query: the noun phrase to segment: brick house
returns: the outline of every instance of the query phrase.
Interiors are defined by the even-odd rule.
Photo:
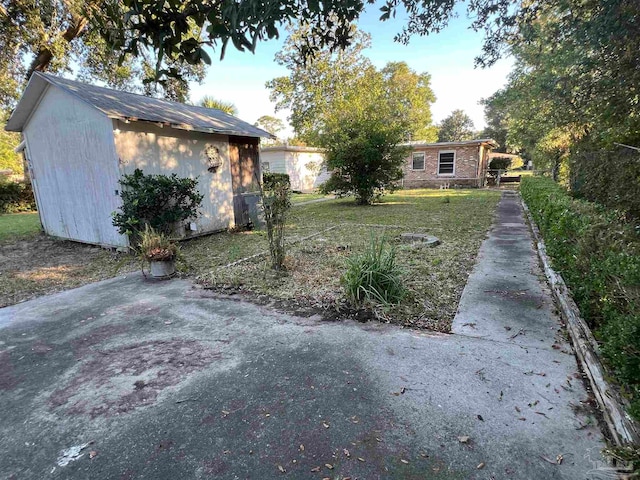
[[[416,142],[410,142],[406,145],[412,146],[412,151],[403,165],[404,176],[402,182],[404,188],[444,187],[444,188],[456,186],[481,187],[485,185],[490,151],[499,146],[493,139],[478,139],[469,141],[432,143]]]

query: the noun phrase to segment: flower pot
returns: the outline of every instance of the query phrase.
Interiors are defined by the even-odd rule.
[[[150,260],[150,273],[153,278],[169,278],[175,274],[175,259],[169,260]]]

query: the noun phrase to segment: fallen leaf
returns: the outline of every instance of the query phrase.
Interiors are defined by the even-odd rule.
[[[482,415],[478,414],[477,416],[478,420],[483,421],[484,421],[484,417],[483,419]]]
[[[409,461],[404,459],[400,459],[401,462],[405,464],[409,464]]]
[[[302,443],[299,447],[300,452],[301,451],[304,451],[305,449],[304,445]]]
[[[321,424],[325,427],[323,428],[327,428],[327,430],[330,426],[328,423],[324,422]]]
[[[325,464],[325,468],[326,467],[331,470],[334,468],[332,464],[327,464],[329,463]]]
[[[89,454],[89,458],[92,459],[97,455],[97,451],[90,451]]]
[[[477,465],[476,469],[483,469],[485,467],[485,463],[483,462],[481,462],[481,463]]]
[[[376,441],[378,442],[382,442],[382,441],[379,437],[375,437]]]
[[[420,453],[420,456],[424,458],[426,458],[429,456],[425,453]]]
[[[230,414],[230,412],[228,411],[222,410],[222,414],[225,415],[225,416]]]
[[[517,406],[515,406],[515,410],[519,413],[521,412],[521,409]]]
[[[526,421],[526,418],[524,417],[519,417],[518,420],[522,421]]]
[[[561,454],[559,455],[557,455],[556,460],[557,460],[557,464],[560,465],[563,461],[563,455]]]
[[[280,465],[278,465],[278,469],[281,473],[285,473],[287,471]]]
[[[320,466],[316,466],[311,469],[311,472],[320,472],[321,468]]]
[[[361,457],[358,457],[357,459],[362,462],[365,462],[365,459]]]
[[[469,442],[470,438],[469,436],[459,436],[458,439],[460,443],[464,443],[465,444]]]
[[[404,387],[402,387],[400,391],[401,394],[404,394],[406,392],[406,388]]]
[[[349,450],[347,449],[343,449],[343,454],[344,452],[345,456],[349,458],[351,456]]]

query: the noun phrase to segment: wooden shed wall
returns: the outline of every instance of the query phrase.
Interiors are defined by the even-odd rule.
[[[198,190],[204,197],[200,216],[196,219],[197,229],[196,234],[216,231],[234,226],[234,215],[231,170],[228,137],[224,135],[209,134],[157,126],[146,122],[132,122],[128,124],[118,121],[114,121],[116,149],[122,174],[131,174],[137,167],[147,174],[176,174],[181,177],[198,178]],[[209,165],[205,150],[209,146],[217,147],[222,159],[222,166],[215,172],[208,171]]]
[[[44,230],[51,235],[83,242],[114,246],[128,246],[128,240],[113,227],[111,213],[119,207],[120,199],[117,194],[119,174],[117,165],[111,120],[95,109],[57,87],[49,86],[25,127],[23,132],[27,147],[26,151],[40,216]]]

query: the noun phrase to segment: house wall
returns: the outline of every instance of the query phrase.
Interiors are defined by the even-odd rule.
[[[229,155],[228,136],[202,133],[157,126],[146,122],[133,122],[126,124],[120,121],[114,121],[113,125],[116,150],[121,174],[132,174],[137,167],[147,174],[162,174],[169,175],[174,173],[181,177],[198,179],[198,190],[204,196],[200,215],[195,221],[198,230],[187,234],[198,234],[225,229],[234,225],[234,217],[232,183]],[[208,171],[209,165],[205,150],[209,145],[218,148],[223,164],[215,173]]]
[[[26,146],[26,152],[42,225],[47,234],[77,241],[112,246],[128,246],[128,240],[113,227],[111,214],[120,206],[120,199],[117,194],[119,174],[117,163],[111,121],[97,110],[54,86],[49,86],[23,129]]]
[[[407,188],[438,187],[444,184],[466,186],[479,186],[481,181],[478,176],[479,145],[468,145],[470,146],[450,147],[415,147],[406,160],[403,167],[404,173],[403,186]],[[440,151],[455,151],[454,175],[438,175],[438,156]],[[413,152],[425,152],[425,166],[424,170],[413,170],[412,167]]]
[[[307,152],[282,149],[276,150],[262,150],[260,157],[262,163],[269,162],[269,171],[275,173],[286,173],[289,175],[292,189],[297,191],[308,192],[313,192],[321,184],[328,179],[329,176],[324,165],[325,158],[323,152]]]

